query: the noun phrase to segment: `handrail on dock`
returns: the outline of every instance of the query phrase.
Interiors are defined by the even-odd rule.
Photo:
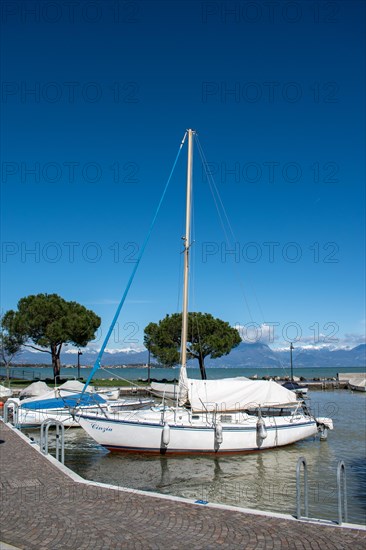
[[[43,454],[48,454],[48,445],[49,441],[48,438],[49,432],[49,428],[55,426],[56,428],[56,451],[55,458],[63,464],[64,464],[64,439],[65,429],[63,423],[57,420],[48,419],[41,423],[40,436],[40,449]],[[61,430],[61,438],[60,435],[60,428]]]
[[[15,401],[9,400],[5,403],[4,408],[4,414],[3,418],[5,423],[6,423],[10,422],[9,413],[9,409],[13,410],[12,411],[12,424],[13,424],[15,428],[19,428],[19,405]]]
[[[308,482],[307,467],[307,463],[305,457],[299,457],[296,468],[296,516],[298,520],[304,517],[309,518],[308,501]],[[301,516],[301,490],[300,475],[302,465],[304,472],[304,500],[305,516]]]
[[[316,518],[309,518],[308,497],[308,482],[307,463],[305,457],[300,457],[297,462],[296,471],[296,519],[314,519]],[[346,478],[346,469],[344,461],[340,460],[337,466],[337,485],[338,507],[338,522],[332,522],[342,525],[343,520],[346,524],[348,521],[347,487]],[[300,476],[302,466],[304,471],[304,501],[305,515],[302,517],[301,510],[301,483]]]
[[[344,515],[344,520],[347,524],[348,520],[348,513],[347,494],[346,471],[345,464],[343,460],[339,460],[337,467],[337,484],[338,506],[338,524],[342,526],[342,518]],[[342,479],[343,481],[343,515],[342,512]]]

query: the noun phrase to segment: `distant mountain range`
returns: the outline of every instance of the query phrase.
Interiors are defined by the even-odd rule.
[[[246,343],[242,342],[227,355],[217,359],[206,359],[206,366],[239,367],[261,368],[289,366],[290,362],[289,350],[272,350],[268,345],[260,343]],[[297,347],[293,353],[293,361],[294,367],[359,367],[366,366],[366,343],[351,349],[340,349],[332,351],[326,348],[312,349]],[[147,364],[148,359],[147,351],[139,351],[129,350],[125,351],[104,352],[102,364],[106,366],[113,366]],[[50,356],[44,353],[25,350],[17,357],[16,364],[50,364]],[[93,365],[97,356],[97,351],[90,351],[84,350],[80,360],[81,365]],[[62,365],[77,365],[77,354],[65,351],[61,356]],[[190,363],[197,364],[197,360]]]

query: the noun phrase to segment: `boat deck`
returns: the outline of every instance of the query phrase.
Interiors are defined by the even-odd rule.
[[[43,456],[38,449],[16,430],[0,421],[1,515],[0,549],[11,545],[16,548],[29,550],[124,549],[224,549],[321,549],[346,549],[359,550],[366,548],[366,530],[297,521],[286,515],[257,513],[221,506],[199,504],[172,497],[161,496],[86,482],[51,458]]]

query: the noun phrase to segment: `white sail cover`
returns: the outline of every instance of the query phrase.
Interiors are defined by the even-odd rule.
[[[84,387],[84,384],[76,380],[70,380],[56,388],[52,389],[47,386],[43,383],[37,383],[38,384],[43,384],[47,389],[46,393],[35,394],[31,397],[27,397],[21,401],[22,405],[33,402],[44,400],[54,399],[60,397],[68,397],[77,394],[81,393]],[[89,387],[87,394],[95,393],[95,389],[93,387]],[[32,391],[34,391],[34,387],[36,382],[27,388],[27,390],[33,386]],[[36,386],[41,390],[42,386]]]
[[[172,399],[176,399],[178,394],[178,390],[179,386],[175,384],[169,383],[165,383],[151,382],[151,390],[155,396],[163,397]]]
[[[20,399],[34,397],[43,395],[47,393],[51,390],[45,382],[41,381],[37,381],[32,383],[21,391],[19,395]]]
[[[69,380],[64,383],[57,388],[61,391],[65,390],[68,392],[81,392],[84,388],[84,384],[77,380]],[[88,389],[88,393],[91,393],[95,391],[93,387],[89,387]]]
[[[182,365],[180,369],[180,372],[178,384],[178,397],[179,405],[183,405],[187,402],[188,396],[188,380],[186,366]]]
[[[188,379],[188,398],[193,411],[218,411],[223,412],[255,408],[259,406],[264,407],[272,406],[289,405],[293,404],[297,402],[297,397],[295,393],[285,388],[273,381],[255,381],[231,378],[232,379],[208,380],[200,380]]]
[[[12,395],[12,390],[2,385],[0,385],[0,397],[11,397]]]

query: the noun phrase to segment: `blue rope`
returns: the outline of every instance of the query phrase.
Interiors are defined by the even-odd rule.
[[[152,221],[147,235],[141,249],[123,295],[117,309],[111,324],[102,345],[97,358],[81,393],[81,399],[95,372],[101,367],[100,362],[105,349],[116,323],[127,296],[145,249],[148,243],[159,212],[161,207],[174,171],[181,151],[186,138],[187,133],[185,133],[181,143],[172,168],[156,211]]]

